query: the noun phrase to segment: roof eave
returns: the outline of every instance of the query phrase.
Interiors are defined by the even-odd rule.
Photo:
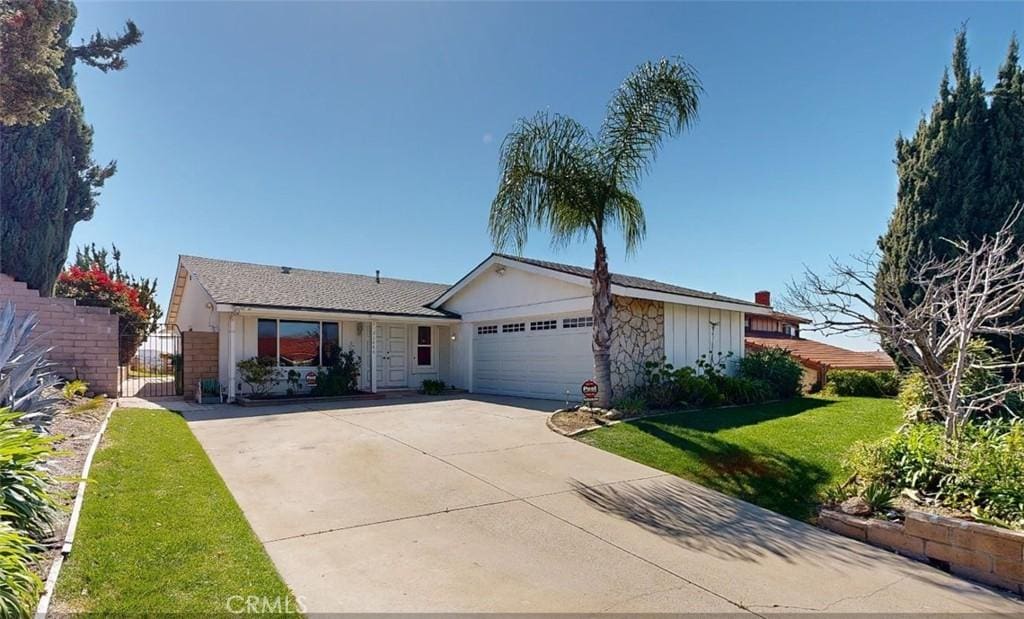
[[[312,307],[299,307],[268,304],[238,303],[217,303],[216,310],[222,312],[261,310],[268,310],[284,312],[328,314],[340,314],[354,318],[374,319],[378,317],[389,318],[409,318],[414,319],[447,322],[458,322],[461,318],[457,313],[440,310],[445,315],[425,314],[406,312],[378,312],[362,310]]]

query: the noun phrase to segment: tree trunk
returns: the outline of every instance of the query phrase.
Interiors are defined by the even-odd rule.
[[[599,230],[596,236],[595,261],[592,278],[593,306],[592,311],[594,323],[592,348],[594,356],[594,378],[599,390],[595,404],[602,408],[610,408],[612,394],[610,352],[612,329],[612,300],[610,275],[607,262],[607,255],[602,236]]]

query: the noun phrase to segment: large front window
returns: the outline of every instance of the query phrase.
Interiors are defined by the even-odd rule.
[[[337,360],[340,349],[340,328],[338,323],[325,322],[260,319],[258,323],[258,333],[257,352],[258,356],[276,359],[277,365],[287,367],[315,367],[334,364]]]

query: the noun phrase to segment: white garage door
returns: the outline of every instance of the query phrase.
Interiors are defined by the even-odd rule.
[[[476,324],[473,345],[473,392],[562,400],[580,401],[580,384],[593,375],[592,332],[592,319],[588,316],[545,316],[522,320]]]

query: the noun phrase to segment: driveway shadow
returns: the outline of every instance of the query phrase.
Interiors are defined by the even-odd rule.
[[[588,486],[576,481],[572,484],[584,501],[600,511],[628,521],[681,547],[720,559],[757,563],[776,558],[788,564],[799,565],[812,580],[819,570],[838,570],[842,577],[854,578],[865,570],[882,571],[924,582],[941,590],[968,596],[962,599],[981,612],[994,612],[991,604],[1000,598],[1019,604],[1020,598],[1011,594],[949,576],[932,567],[778,514],[676,477],[667,476],[652,479],[599,486]]]
[[[757,424],[775,419],[793,416],[818,408],[834,404],[835,400],[820,398],[799,397],[783,401],[754,405],[736,407],[687,411],[652,418],[646,422],[665,425],[682,426],[706,432],[713,432]],[[635,422],[635,426],[644,422]]]
[[[770,448],[750,448],[719,439],[712,434],[696,431],[670,432],[660,423],[652,420],[634,423],[635,427],[670,446],[698,459],[702,466],[687,468],[685,477],[707,486],[795,518],[806,519],[815,513],[819,491],[830,479],[830,473],[819,465]]]

